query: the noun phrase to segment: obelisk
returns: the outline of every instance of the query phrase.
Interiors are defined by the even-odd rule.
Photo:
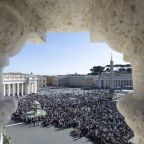
[[[109,94],[112,98],[114,95],[114,71],[113,64],[112,55],[111,55],[110,68],[110,85],[109,90]]]

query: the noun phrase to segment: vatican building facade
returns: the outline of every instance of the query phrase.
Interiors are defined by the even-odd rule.
[[[110,76],[111,72],[104,72],[99,75],[93,76],[95,75],[82,75],[78,74],[64,75],[51,76],[51,77],[47,75],[35,75],[32,73],[28,74],[18,73],[20,72],[15,73],[11,72],[9,73],[4,73],[3,76],[3,92],[4,96],[21,96],[30,94],[34,93],[38,93],[37,92],[40,88],[48,86],[67,87],[82,87],[104,89],[109,89],[110,87],[110,80],[111,80]],[[133,85],[132,74],[130,73],[114,72],[113,77],[113,81],[114,89],[133,89]]]
[[[33,93],[37,93],[37,77],[31,73],[31,74],[14,73],[4,73],[3,76],[3,88],[4,96],[20,96],[29,94]]]

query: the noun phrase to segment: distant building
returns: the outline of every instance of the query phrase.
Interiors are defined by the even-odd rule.
[[[74,87],[95,87],[96,82],[96,78],[95,76],[87,75],[71,74],[73,75],[64,75],[58,76],[59,82],[59,86]]]
[[[59,86],[59,80],[57,76],[47,76],[47,86]]]
[[[118,72],[114,72],[113,81],[114,89],[133,89],[132,74],[130,73]],[[96,87],[99,88],[103,88],[107,89],[110,88],[110,72],[103,72],[101,75],[97,76],[96,81]]]
[[[112,56],[111,55],[110,66],[110,71],[104,72],[102,72],[98,77],[97,75],[96,82],[96,87],[99,88],[109,89],[112,92],[114,92],[114,89],[133,89],[132,74],[133,73],[124,72],[114,71],[113,64]]]
[[[47,76],[40,75],[36,75],[37,79],[37,87],[40,88],[48,86],[47,85]]]
[[[4,73],[3,76],[3,90],[4,96],[16,96],[25,95],[33,93],[37,93],[37,80],[36,76],[31,73],[31,74],[14,73],[13,73]]]
[[[59,75],[57,76],[58,78],[58,86],[65,87],[69,86],[67,84],[67,75]]]
[[[77,74],[65,75],[51,76],[47,76],[47,85],[50,86],[70,87],[93,87],[101,89],[110,89],[110,81],[112,81],[112,88],[115,89],[133,89],[132,75],[131,73],[123,72],[119,72],[115,71],[114,70],[113,75],[111,80],[111,73],[110,71],[108,72],[103,72],[99,75],[95,76],[91,75],[81,75]]]

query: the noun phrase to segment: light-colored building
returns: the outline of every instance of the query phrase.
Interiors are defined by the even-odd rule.
[[[132,73],[124,72],[114,71],[113,61],[111,55],[110,66],[110,71],[105,71],[101,73],[102,74],[96,76],[88,75],[81,75],[77,74],[69,75],[61,75],[57,76],[59,81],[59,86],[76,87],[94,87],[102,89],[102,88],[106,89],[110,89],[112,92],[115,89],[133,89]]]
[[[97,75],[96,86],[98,88],[102,88],[107,89],[107,88],[111,90],[118,89],[133,89],[132,73],[124,72],[114,71],[112,56],[111,55],[110,67],[110,71],[106,72],[102,72],[98,77]]]
[[[49,86],[53,86],[70,87],[94,87],[102,89],[109,89],[110,87],[110,82],[111,84],[113,89],[133,89],[133,87],[132,74],[130,73],[118,72],[114,71],[113,73],[112,80],[111,79],[111,73],[110,71],[108,72],[102,72],[99,76],[85,75],[81,75],[75,74],[71,75],[67,75],[49,76],[47,78],[47,85]]]
[[[67,83],[67,75],[60,75],[56,76],[58,77],[58,85],[62,87],[67,87],[68,86]]]
[[[3,88],[4,96],[20,96],[29,94],[33,93],[37,93],[37,80],[36,76],[31,73],[31,74],[14,73],[13,73],[4,73],[3,76]]]
[[[59,86],[59,80],[57,76],[47,76],[47,86]]]
[[[114,89],[131,89],[133,88],[132,75],[131,73],[130,73],[114,72],[113,81]],[[107,89],[105,88],[110,88],[110,72],[103,72],[101,75],[97,76],[96,81],[96,87],[99,88],[103,88]]]
[[[71,74],[73,75],[64,75],[58,76],[59,82],[59,86],[76,87],[95,87],[96,79],[96,77],[95,76],[87,75]]]
[[[37,87],[40,88],[48,86],[47,85],[47,76],[39,75],[35,76],[37,77]]]

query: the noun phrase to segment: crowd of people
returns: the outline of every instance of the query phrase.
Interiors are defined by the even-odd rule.
[[[93,91],[76,94],[74,92],[70,93],[49,93],[49,95],[41,95],[35,94],[29,95],[24,98],[19,100],[18,108],[17,108],[16,112],[12,115],[12,119],[30,124],[36,125],[40,125],[44,127],[54,126],[60,129],[74,128],[73,134],[75,134],[80,137],[84,136],[91,140],[93,143],[110,144],[128,144],[129,139],[133,138],[133,133],[130,128],[126,124],[122,115],[118,111],[116,107],[116,103],[107,93],[102,90],[93,90]],[[33,103],[36,99],[41,105],[41,108],[46,111],[46,116],[41,116],[29,118],[26,115],[27,112],[31,110]]]

